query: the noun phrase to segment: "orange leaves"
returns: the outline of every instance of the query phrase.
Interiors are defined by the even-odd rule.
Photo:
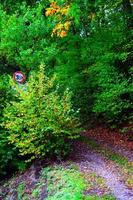
[[[50,6],[56,9],[59,8],[60,8],[57,4],[56,2],[51,2],[51,5]]]
[[[61,38],[62,38],[66,36],[67,36],[67,32],[63,30],[58,34]]]
[[[63,15],[67,15],[69,7],[70,6],[66,6],[62,8],[59,6],[58,6],[56,2],[52,2],[50,5],[50,8],[47,8],[45,14],[46,16],[50,16],[56,14]]]
[[[56,13],[60,11],[60,7],[58,6],[56,2],[52,2],[50,5],[50,8],[47,8],[45,14],[46,16],[50,16],[55,14]]]
[[[52,8],[48,8],[46,12],[45,13],[46,16],[49,16],[55,14],[56,11],[51,9]]]
[[[60,7],[60,6],[56,4],[58,3],[53,1],[50,5],[50,7],[46,9],[45,15],[48,17],[48,16],[52,16],[56,14],[57,15],[57,19],[60,19],[61,20],[63,16],[67,16],[69,8],[69,5],[63,6],[65,7]],[[62,38],[66,36],[67,36],[67,34],[69,30],[71,23],[71,22],[67,20],[65,23],[58,22],[54,29],[53,30],[51,36],[54,36],[55,35]]]

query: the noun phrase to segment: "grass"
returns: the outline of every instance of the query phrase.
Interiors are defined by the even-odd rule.
[[[91,200],[114,200],[115,198],[109,195],[104,195],[109,192],[108,191],[104,179],[100,177],[95,173],[91,171],[88,171],[86,175],[86,173],[81,173],[76,165],[71,162],[71,164],[69,161],[65,163],[65,166],[61,165],[56,165],[43,168],[39,179],[38,180],[37,184],[32,187],[29,194],[29,191],[27,194],[27,189],[29,189],[28,184],[28,182],[24,181],[22,181],[17,184],[18,177],[14,178],[13,182],[16,186],[11,189],[16,193],[17,191],[17,199],[20,200],[40,200],[41,198],[42,191],[46,192],[46,196],[48,196],[44,198],[47,200]],[[85,192],[91,190],[91,191],[96,189],[96,188],[105,190],[105,192],[102,197],[99,197],[95,195],[91,195],[85,194]],[[10,194],[9,192],[6,196],[5,200],[9,200],[10,198]]]
[[[70,164],[66,166],[68,167],[61,166],[63,165],[58,165],[46,167],[42,169],[41,175],[36,185],[32,189],[30,194],[26,192],[26,186],[28,189],[28,187],[27,183],[23,181],[19,183],[16,187],[17,188],[12,188],[13,190],[17,192],[17,199],[20,200],[40,200],[41,198],[41,191],[46,192],[47,196],[45,199],[48,200],[83,200],[84,196],[84,191],[86,187],[85,179],[79,171],[76,165]],[[6,199],[7,200],[11,199],[10,198],[10,194],[9,194]],[[16,180],[17,182],[17,178],[16,176]]]
[[[28,187],[27,182],[23,181],[19,182],[12,190],[16,193],[17,191],[17,199],[20,200],[40,200],[41,198],[41,194],[43,190],[47,194],[45,198],[47,200],[87,200],[91,199],[100,200],[98,199],[106,200],[103,195],[103,197],[93,196],[86,196],[85,193],[86,190],[98,188],[102,188],[106,187],[104,180],[93,172],[90,171],[88,174],[84,174],[80,172],[79,173],[79,169],[76,164],[71,163],[70,164],[69,161],[65,163],[65,166],[61,165],[56,165],[43,168],[39,179],[36,185],[32,188],[30,193],[25,190],[29,188]],[[6,199],[7,200],[11,199],[10,198],[10,194],[7,194]],[[13,180],[14,183],[17,182],[17,178]]]
[[[13,191],[10,193],[6,193],[2,194],[0,190],[0,199],[2,196],[2,199],[10,200],[10,195],[12,194],[16,194],[17,196],[17,200],[39,200],[43,186],[47,185],[46,187],[46,191],[48,195],[46,199],[47,200],[58,200],[56,199],[63,200],[68,199],[75,200],[82,200],[83,198],[83,193],[86,186],[85,183],[84,177],[80,173],[77,166],[69,163],[67,166],[69,167],[64,167],[60,165],[46,167],[42,169],[42,172],[40,177],[36,185],[31,188],[31,194],[27,193],[27,188],[29,188],[27,182],[22,180],[21,182],[18,182],[19,177],[17,176],[10,179],[6,182],[5,182],[3,187],[5,188],[9,188]],[[72,195],[73,197],[70,196]]]

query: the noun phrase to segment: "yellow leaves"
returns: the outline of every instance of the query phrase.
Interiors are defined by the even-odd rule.
[[[63,28],[63,24],[59,23],[55,26],[55,30],[58,30]]]
[[[66,21],[64,24],[65,31],[66,29],[68,31],[70,27],[71,23],[70,21]]]
[[[49,7],[45,13],[46,16],[48,16],[52,15],[51,8],[50,10]]]
[[[64,24],[60,23],[58,23],[55,27],[52,32],[52,36],[57,35],[57,36],[62,38],[67,36],[67,34],[69,30],[71,23],[70,21],[66,21]]]
[[[53,2],[55,1],[51,2],[51,5],[50,6],[55,9],[59,9],[60,8],[57,4],[57,2]]]
[[[65,6],[67,7],[64,7],[61,9],[60,10],[61,15],[67,15],[68,14],[69,6]]]
[[[50,7],[46,9],[45,15],[47,16],[51,16],[55,14],[57,15],[57,19],[60,19],[61,20],[63,15],[67,16],[66,15],[68,14],[69,8],[71,6],[67,5],[63,7],[58,6],[57,3],[58,2],[53,1],[50,5]],[[71,23],[70,21],[67,21],[63,24],[60,22],[56,25],[52,32],[51,36],[54,36],[55,35],[62,38],[66,36],[67,36],[67,34],[69,30]]]

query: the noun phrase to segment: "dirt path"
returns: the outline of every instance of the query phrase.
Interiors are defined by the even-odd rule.
[[[95,151],[91,149],[88,148],[84,143],[80,142],[79,142],[75,144],[75,148],[74,150],[76,153],[73,152],[72,158],[74,161],[79,167],[82,172],[89,170],[91,170],[93,171],[105,179],[107,185],[111,192],[115,196],[117,200],[133,200],[133,191],[127,187],[124,183],[120,174],[116,166],[110,161],[106,160],[107,159]]]

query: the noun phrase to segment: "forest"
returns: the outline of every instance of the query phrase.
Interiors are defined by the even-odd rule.
[[[133,72],[132,59],[132,43],[133,27],[132,8],[133,4],[132,0],[26,0],[1,0],[0,5],[0,200],[114,200],[133,200],[133,175],[132,171],[133,165],[133,156],[132,152],[133,148],[133,91],[132,76]]]

